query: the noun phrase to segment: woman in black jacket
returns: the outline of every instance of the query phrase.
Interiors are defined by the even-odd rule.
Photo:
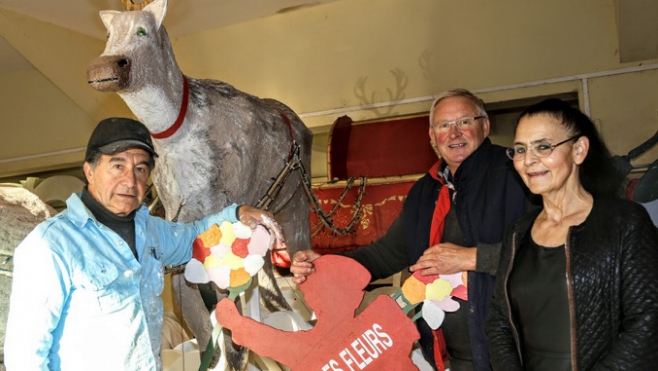
[[[487,328],[493,370],[507,371],[524,370],[578,371],[595,370],[658,370],[658,234],[645,209],[640,205],[619,198],[623,177],[613,166],[610,154],[591,120],[586,115],[557,99],[549,99],[529,108],[522,113],[517,126],[514,145],[508,152],[516,169],[532,192],[542,196],[543,208],[522,218],[509,229],[504,242],[496,289]]]

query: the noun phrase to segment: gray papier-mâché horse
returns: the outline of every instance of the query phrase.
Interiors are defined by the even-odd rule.
[[[291,155],[293,140],[299,145],[300,161],[309,170],[312,133],[289,107],[273,99],[262,99],[243,92],[222,81],[195,79],[184,75],[177,64],[167,33],[162,24],[167,10],[167,0],[155,0],[141,4],[144,9],[132,11],[101,11],[100,16],[108,31],[106,48],[100,57],[91,62],[88,68],[88,84],[100,91],[117,93],[152,134],[158,157],[153,181],[165,210],[167,219],[189,222],[219,211],[232,203],[256,205]],[[283,185],[278,195],[269,208],[282,228],[291,255],[298,250],[310,248],[309,204],[301,177],[291,177]],[[201,350],[205,349],[213,331],[209,315],[198,288],[186,283],[182,274],[173,274],[172,283],[185,321],[197,339]],[[259,275],[261,302],[270,311],[291,310],[274,279],[271,262],[267,259],[266,265]],[[227,363],[232,370],[242,370],[246,365],[246,351],[228,340],[225,346]],[[123,0],[128,10],[129,0]]]

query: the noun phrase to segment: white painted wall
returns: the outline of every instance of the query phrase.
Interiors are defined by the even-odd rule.
[[[580,80],[548,83],[530,87],[507,87],[603,72],[614,72],[624,68],[657,64],[658,60],[620,64],[614,0],[493,1],[487,0],[455,1],[437,0],[346,0],[178,38],[172,40],[182,71],[193,77],[221,79],[255,95],[276,98],[291,106],[318,135],[314,148],[313,173],[317,178],[326,173],[323,135],[337,116],[348,114],[357,121],[426,111],[434,94],[450,88],[463,87],[478,91],[487,102],[572,91],[587,99],[592,114],[614,153],[625,153],[653,134],[658,127],[658,74],[655,70],[587,79],[587,92]],[[94,92],[84,81],[85,64],[104,49],[102,42],[64,32],[55,27],[9,14],[0,20],[0,28],[13,30],[23,49],[46,49],[49,55],[39,58],[36,70],[0,74],[0,133],[0,177],[68,166],[82,160],[82,147],[96,122],[107,115],[128,115],[125,105],[115,97]],[[658,157],[658,147],[636,161],[646,164]]]

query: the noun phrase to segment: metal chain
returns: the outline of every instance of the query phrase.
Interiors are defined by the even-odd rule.
[[[344,198],[347,194],[349,190],[350,190],[355,179],[354,177],[350,177],[346,182],[346,186],[337,200],[335,204],[330,211],[326,214],[327,218],[331,218],[341,204]],[[323,230],[324,230],[324,224],[318,223],[311,228],[311,237],[313,238]]]
[[[312,189],[310,178],[299,156],[300,148],[299,144],[293,141],[293,146],[292,155],[274,181],[270,187],[255,206],[266,211],[278,195],[288,177],[293,171],[297,171],[300,176],[304,190],[311,204],[311,209],[317,216],[320,222],[313,227],[316,231],[313,236],[317,235],[324,227],[328,228],[335,234],[343,236],[354,232],[354,226],[361,219],[362,201],[367,183],[367,177],[361,176],[361,183],[354,206],[354,213],[350,221],[345,228],[338,228],[333,222],[332,217],[340,203],[350,189],[354,179],[350,178],[346,187],[336,204],[329,213],[325,213],[321,206],[320,202],[315,195]]]

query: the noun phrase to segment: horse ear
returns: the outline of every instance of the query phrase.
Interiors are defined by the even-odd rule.
[[[107,29],[109,30],[111,22],[115,15],[119,14],[121,12],[109,10],[104,10],[106,11],[100,11],[99,14],[102,21]]]
[[[152,13],[156,21],[157,29],[161,26],[167,11],[167,0],[154,0],[147,5],[143,10]]]

